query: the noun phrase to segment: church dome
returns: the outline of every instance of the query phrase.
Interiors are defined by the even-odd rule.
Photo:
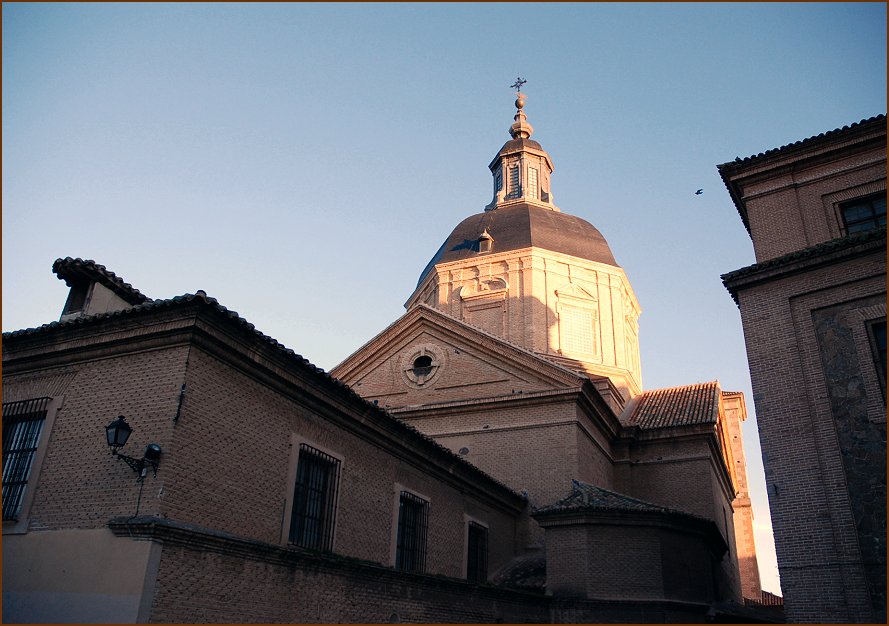
[[[533,204],[523,202],[500,207],[471,216],[463,220],[451,233],[423,271],[418,282],[418,287],[436,264],[478,257],[480,253],[480,238],[486,231],[491,242],[489,253],[497,253],[535,247],[613,266],[619,267],[604,236],[590,223],[578,217]]]
[[[417,286],[419,287],[437,264],[470,259],[480,255],[512,251],[533,247],[611,266],[619,267],[604,237],[593,225],[578,217],[563,213],[554,205],[550,181],[553,165],[549,155],[538,142],[530,138],[533,131],[524,112],[525,94],[519,90],[526,81],[519,78],[513,86],[519,88],[515,103],[517,110],[509,130],[511,139],[505,143],[488,166],[493,176],[494,198],[483,212],[466,218],[454,229],[422,272]]]

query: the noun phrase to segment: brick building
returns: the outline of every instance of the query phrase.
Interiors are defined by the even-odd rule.
[[[886,121],[883,115],[760,154],[720,165],[719,170],[753,243],[757,263],[722,276],[724,283],[739,306],[745,334],[787,620],[799,622],[886,622]]]
[[[511,136],[491,164],[496,196],[486,211],[461,223],[425,270],[404,314],[327,375],[202,292],[154,301],[96,262],[65,258],[52,268],[71,288],[60,321],[3,335],[4,494],[4,621],[155,622],[644,622],[764,619],[741,601],[760,595],[739,423],[746,417],[743,398],[713,382],[659,390],[642,390],[637,334],[638,302],[604,239],[592,225],[560,211],[552,202],[550,157],[531,136],[520,97]],[[120,413],[132,424],[128,463],[145,470],[140,481],[104,447],[102,430]],[[151,443],[162,448],[157,474],[138,454]]]

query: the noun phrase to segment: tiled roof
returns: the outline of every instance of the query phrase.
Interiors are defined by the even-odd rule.
[[[102,265],[98,264],[94,261],[77,258],[66,257],[57,259],[53,265],[52,270],[60,279],[64,280],[69,287],[84,280],[98,282],[109,289],[130,304],[141,304],[146,302],[150,299]]]
[[[36,335],[56,329],[95,324],[108,319],[142,314],[151,311],[185,306],[191,303],[207,306],[225,317],[246,332],[253,334],[300,368],[318,377],[319,381],[338,388],[347,397],[364,405],[365,409],[376,412],[396,430],[405,433],[409,437],[436,449],[451,461],[464,466],[517,497],[525,498],[500,481],[479,469],[465,459],[405,422],[390,414],[384,409],[367,401],[355,392],[347,385],[273,338],[264,334],[236,312],[228,309],[222,305],[214,298],[207,296],[202,290],[195,294],[187,294],[164,300],[147,300],[142,304],[118,311],[54,322],[37,327],[2,333],[3,343],[10,339]],[[102,266],[96,265],[111,276],[117,277]]]
[[[706,383],[646,391],[629,404],[624,414],[621,415],[621,423],[625,426],[634,426],[644,429],[664,428],[699,424],[716,423],[718,416],[720,387],[717,381]]]
[[[662,513],[667,512],[681,512],[637,499],[590,484],[576,480],[572,480],[572,493],[566,497],[553,504],[534,510],[535,514],[542,513],[594,511],[616,511]]]
[[[885,124],[886,117],[883,113],[848,125],[788,144],[780,147],[767,150],[758,154],[741,159],[740,156],[733,161],[717,166],[719,170],[726,168],[730,169],[733,166],[742,164],[747,165],[766,157],[774,156],[781,152],[800,147],[806,147],[824,140],[831,139],[838,134],[860,127],[880,123]]]
[[[528,592],[544,593],[546,586],[546,556],[537,552],[516,557],[494,575],[490,582],[496,586],[516,589]]]

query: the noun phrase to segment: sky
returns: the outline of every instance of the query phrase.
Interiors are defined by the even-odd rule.
[[[56,257],[92,258],[153,299],[204,291],[263,331],[328,371],[401,315],[421,271],[455,225],[483,209],[493,196],[489,163],[509,136],[516,76],[526,78],[527,118],[553,161],[552,198],[563,211],[584,218],[600,229],[630,280],[643,311],[639,324],[644,387],[649,389],[719,380],[724,390],[744,391],[750,416],[743,427],[763,588],[780,594],[739,309],[721,284],[720,275],[755,262],[750,240],[715,167],[886,112],[886,5],[882,3],[765,3],[219,4],[2,4],[2,327],[5,332],[57,321],[68,290],[50,271]]]

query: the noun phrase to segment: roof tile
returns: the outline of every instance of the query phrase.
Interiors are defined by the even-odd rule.
[[[816,143],[819,141],[831,138],[835,135],[861,126],[865,126],[881,122],[885,123],[886,117],[883,113],[845,126],[821,133],[815,136],[810,137],[759,153],[742,159],[738,156],[735,160],[716,166],[720,169],[726,169],[739,164],[749,164],[765,157],[773,156],[781,152],[794,148]]]
[[[99,264],[92,260],[85,260],[78,258],[67,257],[58,259],[53,263],[52,271],[69,286],[73,286],[74,284],[83,280],[98,282],[112,291],[128,303],[133,305],[145,303],[150,299],[104,266]]]
[[[634,426],[644,429],[664,428],[699,424],[716,423],[718,417],[720,389],[717,380],[706,383],[646,391],[630,404],[620,419],[623,426]]]
[[[587,483],[572,479],[572,493],[553,504],[535,509],[534,514],[577,511],[617,511],[658,513],[669,512],[681,512],[648,502],[634,498]]]

